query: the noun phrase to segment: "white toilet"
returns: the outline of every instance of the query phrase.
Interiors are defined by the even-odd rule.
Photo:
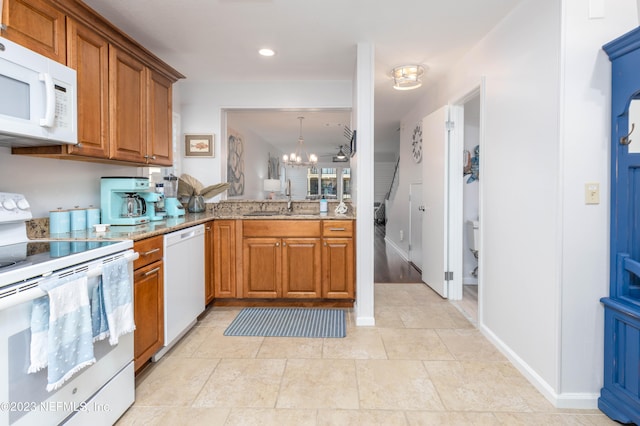
[[[479,221],[469,220],[466,222],[467,228],[467,236],[470,249],[477,261],[478,258],[479,244]],[[477,278],[478,272],[478,267],[476,266],[472,273],[472,276]]]

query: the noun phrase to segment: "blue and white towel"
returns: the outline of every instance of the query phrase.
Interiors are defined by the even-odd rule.
[[[102,293],[109,331],[109,344],[116,345],[120,336],[135,331],[132,289],[128,268],[128,261],[124,258],[122,258],[103,265],[103,270],[101,279]]]
[[[32,313],[31,365],[28,370],[29,374],[48,366],[48,378],[47,391],[58,389],[67,380],[83,368],[94,363],[93,340],[91,316],[87,283],[87,276],[83,274],[62,278],[56,277],[43,282],[38,286],[47,293],[47,296],[37,299],[33,302]]]
[[[93,335],[93,341],[96,342],[104,339],[109,336],[109,329],[104,305],[104,301],[102,289],[103,288],[101,279],[99,279],[97,283],[93,287],[90,299]]]

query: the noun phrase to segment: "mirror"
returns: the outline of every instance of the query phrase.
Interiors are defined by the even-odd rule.
[[[296,150],[299,138],[302,138],[304,149],[307,154],[315,154],[318,158],[317,169],[325,168],[344,169],[349,168],[349,161],[334,163],[334,159],[342,146],[348,145],[350,140],[351,109],[225,109],[227,139],[233,136],[235,142],[242,141],[243,151],[242,158],[234,158],[234,163],[243,162],[237,166],[242,170],[244,186],[242,192],[230,197],[237,199],[264,199],[263,181],[269,176],[270,158],[277,157],[282,168],[282,156]],[[311,195],[308,183],[313,179],[309,175],[308,167],[287,167],[279,178],[291,178],[293,196],[297,199],[304,199]]]

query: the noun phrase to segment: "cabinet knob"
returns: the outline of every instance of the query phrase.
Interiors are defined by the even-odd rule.
[[[284,243],[281,245],[286,246],[286,242],[282,242]]]
[[[279,243],[275,243],[275,246],[278,247],[279,245]]]
[[[328,243],[324,242],[324,246],[327,246],[327,244]]]

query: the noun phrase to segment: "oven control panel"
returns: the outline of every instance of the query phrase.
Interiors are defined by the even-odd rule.
[[[0,223],[4,222],[23,221],[31,219],[32,215],[30,205],[24,196],[20,194],[0,192]]]

